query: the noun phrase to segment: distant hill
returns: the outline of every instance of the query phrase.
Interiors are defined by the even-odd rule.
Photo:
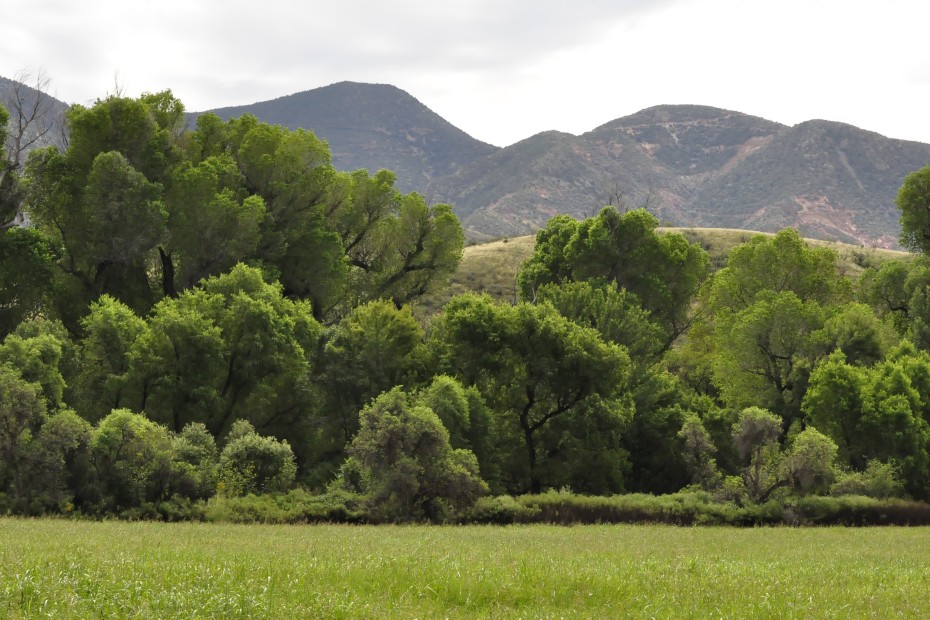
[[[523,262],[531,256],[535,243],[535,236],[521,236],[472,245],[465,248],[462,259],[447,288],[431,293],[419,301],[416,310],[423,317],[438,313],[451,296],[469,292],[487,293],[497,300],[512,302],[518,301],[517,277]],[[914,254],[894,250],[867,248],[851,244],[807,239],[808,245],[832,248],[837,254],[837,272],[856,280],[867,267],[878,267],[887,260],[911,260]],[[724,267],[730,252],[735,246],[747,242],[759,231],[710,228],[661,228],[659,232],[672,232],[682,234],[690,241],[699,244],[708,252],[713,271]]]
[[[366,168],[373,172],[384,168],[392,170],[398,175],[397,187],[404,191],[423,191],[432,179],[451,174],[477,159],[494,152],[499,148],[474,139],[439,116],[403,90],[390,85],[342,82],[332,85],[249,105],[209,110],[225,120],[250,113],[262,121],[294,129],[301,128],[312,130],[317,136],[328,141],[335,167],[344,170]],[[191,126],[200,113],[189,114]]]
[[[811,121],[790,127],[741,113],[702,106],[657,106],[611,122],[580,136],[551,132],[539,134],[490,155],[452,175],[432,182],[428,194],[433,200],[453,203],[473,240],[527,234],[541,227],[556,212],[584,218],[606,204],[645,206],[670,225],[759,229],[771,232],[793,225],[805,236],[883,247],[895,247],[899,233],[895,195],[906,174],[930,163],[930,145],[891,139],[841,123]]]

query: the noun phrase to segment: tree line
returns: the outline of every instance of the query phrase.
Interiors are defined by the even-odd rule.
[[[455,296],[431,318],[414,311],[418,298],[445,285],[461,258],[465,237],[452,209],[394,189],[393,173],[334,170],[326,144],[307,131],[270,126],[248,115],[225,122],[208,113],[187,129],[182,104],[168,91],[134,98],[110,96],[67,114],[67,146],[34,150],[25,161],[6,147],[0,195],[0,295],[0,510],[27,513],[137,514],[141,507],[188,506],[211,498],[283,493],[298,486],[316,494],[351,498],[380,519],[443,519],[465,512],[479,497],[567,489],[580,494],[703,492],[716,501],[746,505],[804,494],[930,497],[930,264],[923,258],[886,262],[853,281],[839,272],[834,250],[808,246],[794,230],[754,238],[731,251],[723,268],[713,273],[706,251],[679,234],[657,232],[658,221],[644,210],[609,207],[584,221],[557,215],[541,230],[517,280],[521,299],[511,305],[477,293]],[[926,251],[930,167],[908,176],[899,196],[905,244]]]

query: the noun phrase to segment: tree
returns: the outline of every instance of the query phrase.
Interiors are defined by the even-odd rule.
[[[758,296],[764,292],[777,293],[792,292],[802,302],[812,301],[824,305],[846,300],[850,291],[849,281],[837,275],[836,266],[837,256],[834,250],[824,247],[815,248],[808,246],[795,229],[784,229],[774,236],[756,235],[749,241],[732,249],[728,257],[726,267],[715,274],[712,284],[711,307],[715,314],[739,312],[753,304]]]
[[[27,505],[24,510],[34,514],[57,512],[67,514],[76,510],[90,510],[100,499],[98,485],[95,477],[94,464],[90,446],[94,428],[85,420],[71,410],[63,409],[48,418],[39,431],[27,454],[28,469],[24,476],[24,487],[21,491],[22,499]]]
[[[422,519],[442,520],[460,513],[471,506],[488,488],[478,475],[478,463],[472,451],[451,448],[448,433],[436,414],[426,406],[416,404],[398,387],[378,397],[360,413],[360,429],[348,449],[349,455],[361,470],[366,492],[376,514],[391,520]]]
[[[466,388],[457,380],[447,375],[436,375],[430,384],[415,394],[415,402],[431,409],[438,417],[449,433],[449,440],[452,448],[472,451],[477,459],[482,479],[495,486],[499,480],[500,470],[492,434],[493,423],[491,413],[479,391],[473,386]]]
[[[555,218],[538,234],[533,256],[527,261],[518,280],[523,300],[535,300],[537,288],[549,282],[559,283],[568,280],[588,280],[601,285],[611,282],[635,295],[639,302],[666,331],[665,349],[690,326],[690,301],[709,272],[709,258],[704,250],[677,234],[657,234],[658,220],[642,208],[622,214],[613,207],[604,207],[598,216],[577,222],[565,217]]]
[[[330,331],[323,353],[322,373],[319,379],[325,392],[327,416],[332,416],[338,435],[333,441],[340,456],[344,447],[358,429],[358,412],[374,397],[396,386],[412,384],[422,374],[421,363],[424,332],[409,307],[398,308],[390,301],[373,301],[358,306],[350,312]]]
[[[80,322],[84,336],[80,344],[80,355],[82,362],[74,384],[72,405],[86,420],[95,423],[116,409],[139,402],[141,386],[131,384],[129,373],[133,350],[138,340],[147,334],[148,327],[145,321],[124,304],[106,294],[90,305],[90,313]]]
[[[496,304],[487,297],[465,295],[453,299],[447,304],[436,332],[442,348],[442,368],[468,385],[476,385],[494,411],[502,416],[500,434],[522,443],[524,475],[513,481],[512,488],[538,492],[544,483],[539,466],[540,454],[548,452],[537,445],[540,433],[556,418],[582,411],[588,406],[600,406],[610,412],[609,417],[618,424],[625,418],[630,406],[619,397],[630,379],[630,358],[622,347],[604,342],[594,329],[582,327],[564,318],[550,304],[534,305],[523,303],[513,306]]]
[[[216,491],[218,469],[219,453],[213,436],[202,423],[190,423],[171,439],[175,462],[174,485],[183,496],[200,499],[210,498]]]
[[[896,203],[901,213],[900,221],[902,229],[901,242],[904,247],[926,254],[930,253],[930,165],[924,167],[907,175],[897,195]]]
[[[30,157],[26,170],[30,188],[29,215],[38,228],[62,248],[56,306],[59,315],[73,333],[78,331],[78,323],[88,304],[104,293],[110,294],[140,313],[146,313],[156,300],[158,274],[150,267],[157,247],[166,237],[167,211],[164,204],[164,190],[171,168],[181,160],[175,128],[159,126],[168,117],[159,111],[169,107],[164,100],[171,98],[170,92],[133,99],[111,96],[88,108],[73,105],[67,114],[70,142],[65,152],[51,147],[39,151]]]
[[[155,307],[146,332],[133,343],[129,379],[141,386],[139,409],[178,432],[190,422],[202,422],[216,437],[225,435],[237,419],[246,419],[261,431],[298,441],[307,430],[309,414],[315,407],[317,395],[310,378],[322,330],[313,317],[308,303],[285,298],[280,285],[267,283],[259,270],[239,264],[228,273],[202,281],[200,289],[183,292],[177,299],[165,298]]]
[[[823,493],[829,490],[835,474],[835,461],[837,454],[837,445],[828,437],[812,427],[808,427],[795,437],[786,453],[784,462],[787,476],[796,490],[802,493]]]
[[[897,337],[892,328],[876,316],[869,306],[859,303],[851,303],[832,308],[833,315],[826,319],[823,328],[813,335],[813,352],[817,357],[837,350],[842,351],[850,363],[863,366],[870,366],[882,360],[892,345],[896,343]]]
[[[49,303],[56,270],[55,266],[59,253],[54,243],[40,231],[31,228],[13,227],[6,230],[0,230],[0,338],[10,333],[23,321],[39,315]]]
[[[165,428],[140,415],[125,409],[117,409],[102,419],[94,430],[91,446],[96,473],[100,481],[102,498],[102,509],[110,513],[138,507],[145,502],[156,502],[169,498],[171,487],[172,455],[170,435]]]
[[[742,475],[745,491],[752,500],[761,503],[765,502],[776,489],[786,486],[787,482],[781,475],[781,454],[777,441],[781,431],[781,419],[767,410],[757,407],[749,407],[742,410],[732,431],[733,439],[744,465]]]
[[[736,407],[763,405],[778,413],[782,418],[785,433],[798,416],[810,367],[809,349],[812,334],[823,326],[824,309],[814,301],[803,301],[792,291],[775,292],[764,290],[754,297],[755,302],[735,313],[719,317],[715,337],[716,357],[714,363],[714,376],[725,402]]]
[[[862,435],[859,426],[863,413],[862,393],[869,372],[865,369],[848,364],[845,355],[840,351],[836,351],[817,364],[811,375],[809,387],[803,399],[802,410],[810,424],[823,432],[837,444],[842,462],[859,469],[865,466],[865,443],[869,442],[870,438]]]
[[[261,240],[261,228],[267,216],[266,206],[262,196],[247,195],[242,191],[243,179],[233,159],[227,154],[209,157],[195,164],[185,161],[173,170],[166,198],[168,238],[158,247],[162,268],[162,287],[164,295],[176,297],[179,291],[191,288],[204,278],[227,271],[244,258],[255,255]]]
[[[678,436],[683,445],[683,455],[692,478],[692,482],[706,489],[713,488],[719,481],[720,474],[713,454],[717,451],[710,435],[697,415],[691,414],[686,417]]]
[[[850,367],[841,353],[835,353],[819,364],[811,378],[811,386],[803,406],[813,423],[838,444],[840,457],[856,471],[863,471],[870,461],[895,462],[899,468],[907,490],[917,497],[927,497],[930,476],[930,425],[927,420],[930,397],[930,361],[910,347],[903,345],[890,353],[887,359],[870,368]]]
[[[52,102],[47,92],[50,81],[42,70],[33,75],[30,71],[20,71],[12,81],[12,96],[9,101],[9,111],[0,104],[0,231],[22,225],[25,221],[23,207],[26,201],[26,191],[19,178],[26,155],[30,150],[48,141],[55,125],[53,118]]]
[[[586,281],[568,281],[561,284],[552,283],[541,285],[536,292],[536,303],[550,303],[563,316],[579,325],[596,329],[604,340],[625,347],[636,367],[641,371],[655,362],[663,350],[664,336],[662,329],[652,318],[651,314],[641,306],[635,295],[625,289],[619,288],[614,281],[605,286],[595,286]]]
[[[4,363],[0,363],[0,491],[12,490],[16,493],[23,488],[23,480],[26,448],[47,418],[45,402],[41,395],[41,386],[26,381],[15,369]]]
[[[667,372],[663,358],[667,343],[665,331],[639,303],[636,296],[612,282],[605,286],[596,286],[587,281],[542,285],[537,292],[537,302],[549,302],[564,316],[576,324],[596,329],[605,341],[623,346],[630,355],[632,368],[628,389],[634,405],[634,416],[622,434],[622,449],[629,453],[631,470],[626,489],[647,492],[673,492],[685,483],[685,468],[675,436],[682,423],[680,403],[681,391],[677,380]]]
[[[925,256],[909,261],[886,260],[878,269],[865,270],[860,279],[860,293],[862,300],[870,305],[880,317],[889,319],[899,335],[905,336],[924,351],[930,349],[930,272]]]
[[[47,333],[24,337],[15,332],[5,338],[0,346],[0,363],[16,370],[25,381],[38,385],[41,390],[40,395],[48,409],[54,410],[63,404],[65,381],[61,371],[61,367],[64,343],[53,334]]]

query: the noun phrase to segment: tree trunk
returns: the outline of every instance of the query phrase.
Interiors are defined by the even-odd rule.
[[[162,265],[162,288],[165,296],[171,298],[177,298],[178,294],[175,285],[175,269],[173,263],[173,259],[171,254],[164,251],[160,246],[158,249]]]

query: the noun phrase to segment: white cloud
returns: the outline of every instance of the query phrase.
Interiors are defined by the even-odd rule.
[[[352,0],[324,3],[293,0],[206,0],[118,1],[37,0],[16,5],[16,19],[0,24],[0,75],[11,76],[24,67],[45,68],[60,98],[85,104],[113,89],[116,74],[129,94],[171,88],[193,110],[259,101],[344,80],[390,83],[404,89],[477,138],[503,145],[549,128],[579,133],[644,107],[664,103],[698,103],[738,110],[791,124],[816,117],[848,122],[889,135],[930,142],[930,128],[924,113],[930,81],[930,56],[923,31],[930,19],[930,4],[922,0],[622,0],[539,0],[533,3],[514,0],[400,1]]]

